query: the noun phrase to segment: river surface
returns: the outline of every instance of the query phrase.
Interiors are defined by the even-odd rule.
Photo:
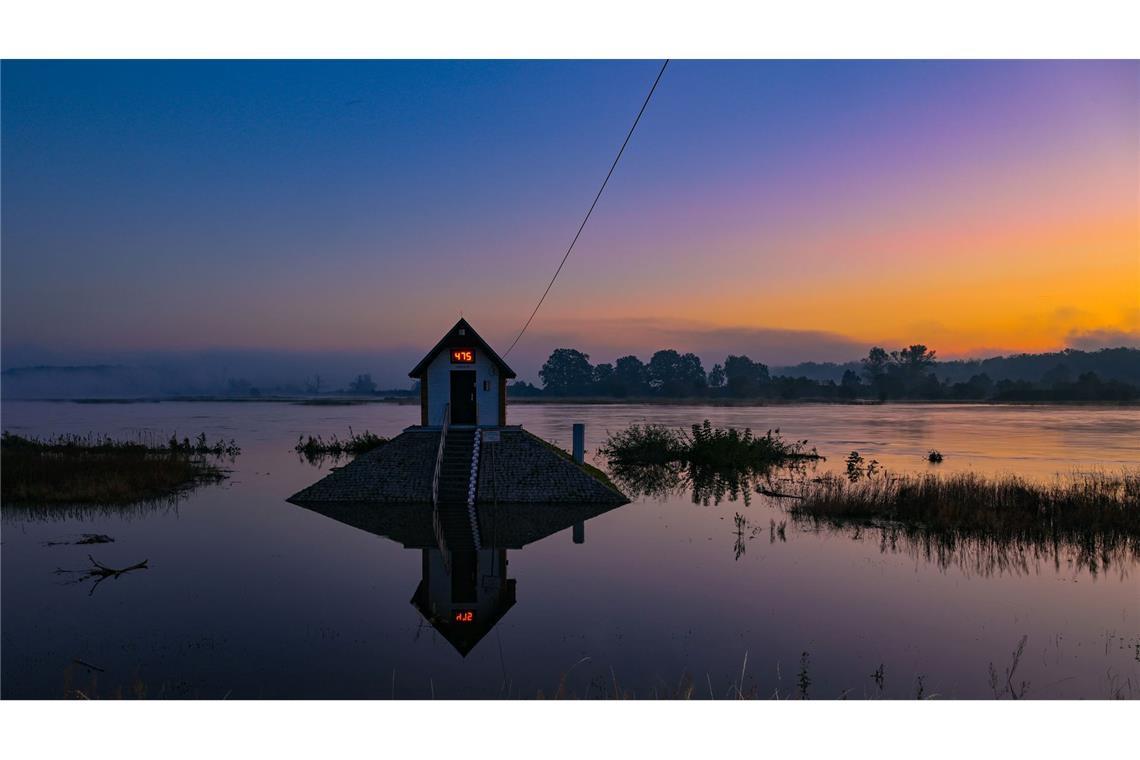
[[[959,556],[934,556],[905,541],[884,541],[878,533],[824,530],[797,523],[764,497],[695,503],[688,491],[645,497],[585,521],[583,544],[567,528],[506,554],[516,601],[464,658],[410,603],[426,563],[422,552],[284,501],[328,472],[335,463],[309,464],[291,450],[300,434],[346,435],[350,427],[389,436],[418,421],[418,405],[308,406],[279,403],[137,403],[3,402],[3,429],[24,434],[88,433],[233,437],[243,449],[227,481],[197,489],[173,505],[101,510],[4,511],[2,525],[2,697],[9,698],[113,697],[184,698],[530,698],[553,695],[721,698],[737,695],[826,698],[994,698],[989,667],[1029,698],[1140,697],[1140,567],[1134,557],[1090,565],[1065,550],[1003,557],[963,549]],[[509,421],[569,449],[572,422],[584,422],[591,453],[611,431],[645,420],[683,427],[704,420],[806,440],[828,459],[818,468],[839,470],[852,449],[893,472],[927,472],[926,452],[934,447],[945,455],[940,472],[1014,473],[1041,481],[1079,469],[1111,470],[1140,463],[1140,409],[910,405],[730,407],[518,404],[509,409]],[[148,560],[149,567],[98,584],[68,582],[89,565],[88,555],[113,568]],[[90,546],[59,544],[85,533],[107,533],[115,542]],[[1022,637],[1026,645],[1011,679],[1005,676]]]

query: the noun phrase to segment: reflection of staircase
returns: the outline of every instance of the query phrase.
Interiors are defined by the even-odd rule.
[[[452,551],[475,550],[477,546],[468,506],[471,481],[475,437],[479,431],[451,430],[446,437],[439,476],[437,505],[440,527],[448,549]]]

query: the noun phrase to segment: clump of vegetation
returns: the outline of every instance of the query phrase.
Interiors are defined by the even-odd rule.
[[[1012,654],[1011,664],[1005,669],[1004,676],[999,676],[993,663],[989,663],[990,686],[995,699],[999,700],[1008,695],[1012,700],[1022,699],[1028,690],[1029,682],[1022,680],[1016,686],[1014,682],[1016,672],[1024,651],[1028,636],[1026,635],[1021,638],[1017,647]]]
[[[747,506],[753,493],[771,493],[771,469],[777,467],[802,468],[808,461],[822,459],[814,449],[808,450],[806,441],[787,442],[780,435],[779,430],[771,430],[761,437],[748,430],[714,428],[707,419],[687,432],[654,424],[634,425],[610,436],[598,452],[607,460],[610,472],[627,493],[663,497],[671,493],[691,490],[693,503],[706,504],[742,499]]]
[[[797,683],[800,699],[804,700],[808,699],[808,690],[812,682],[809,673],[809,664],[810,660],[808,652],[805,651],[801,653],[800,666],[797,676]]]
[[[756,436],[747,427],[742,433],[735,428],[715,428],[706,419],[701,425],[692,425],[690,433],[655,424],[633,425],[623,431],[609,435],[600,452],[613,465],[656,465],[679,463],[730,470],[773,466],[796,460],[815,459],[821,458],[814,449],[808,450],[806,441],[788,442],[781,437],[779,430],[769,430],[764,436]]]
[[[616,433],[609,434],[605,443],[598,451],[613,464],[659,465],[683,460],[684,446],[682,432],[665,426],[651,423],[643,425],[635,423],[624,430]]]
[[[1140,557],[1140,469],[1127,469],[1115,474],[1099,472],[1081,473],[1057,478],[1048,483],[1036,483],[1011,475],[989,478],[972,472],[945,476],[932,474],[871,477],[855,481],[830,475],[802,482],[788,511],[796,519],[810,524],[853,529],[858,535],[865,528],[879,529],[885,546],[893,546],[901,537],[941,562],[965,553],[974,555],[980,570],[1018,568],[1028,553],[1050,553],[1056,558],[1061,548],[1075,550],[1077,564],[1092,571],[1126,557]]]
[[[873,459],[868,462],[856,451],[851,451],[845,460],[846,468],[846,476],[849,481],[853,483],[865,478],[873,478],[879,471],[879,462]]]
[[[999,532],[1017,531],[1043,525],[1052,530],[1116,530],[1140,537],[1140,470],[1127,469],[1118,474],[1090,472],[1055,479],[1052,483],[1038,484],[1013,475],[990,478],[972,472],[944,476],[929,474],[866,478],[858,482],[825,476],[805,483],[791,513],[827,518],[915,521],[927,525]]]
[[[701,466],[735,469],[781,464],[792,460],[819,459],[816,450],[807,450],[807,441],[786,442],[781,436],[779,429],[769,431],[763,436],[754,436],[748,427],[742,433],[733,428],[714,428],[707,419],[700,425],[692,425],[691,434],[684,437],[687,462]]]
[[[362,434],[356,434],[350,427],[348,439],[341,439],[335,434],[326,440],[320,436],[299,436],[293,451],[311,463],[319,463],[326,458],[339,459],[346,456],[357,456],[385,445],[390,440],[365,430]]]
[[[234,456],[241,451],[233,441],[208,444],[204,433],[193,440],[172,438],[165,444],[143,440],[124,441],[105,436],[65,435],[47,439],[20,436],[5,431],[0,440],[3,474],[0,498],[6,504],[84,504],[121,505],[175,497],[198,484],[222,480],[227,474],[209,457]]]
[[[933,464],[937,464],[943,462],[943,454],[939,451],[935,449],[931,449],[927,455],[927,461]]]
[[[233,439],[226,441],[220,438],[213,444],[208,444],[205,433],[201,433],[192,441],[186,436],[180,442],[176,434],[172,435],[168,442],[168,448],[173,452],[179,453],[192,454],[234,457],[240,454],[240,448]]]

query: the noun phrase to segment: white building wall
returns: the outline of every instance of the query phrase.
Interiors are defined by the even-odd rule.
[[[499,369],[480,349],[475,348],[476,360],[474,364],[451,364],[449,349],[442,350],[429,365],[426,371],[428,394],[428,425],[441,426],[444,406],[450,402],[450,371],[455,370],[476,370],[476,404],[477,424],[481,426],[497,426],[499,422]]]

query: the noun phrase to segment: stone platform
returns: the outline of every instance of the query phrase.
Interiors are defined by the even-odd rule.
[[[618,506],[629,501],[601,472],[591,467],[574,463],[567,453],[519,427],[498,428],[500,442],[484,444],[481,449],[477,497],[477,504],[497,503],[549,505],[564,504]],[[364,454],[289,498],[290,502],[300,504],[315,503],[364,502],[372,504],[431,504],[432,480],[440,437],[439,429],[413,426],[378,449]],[[447,436],[475,436],[475,428],[452,427]]]

